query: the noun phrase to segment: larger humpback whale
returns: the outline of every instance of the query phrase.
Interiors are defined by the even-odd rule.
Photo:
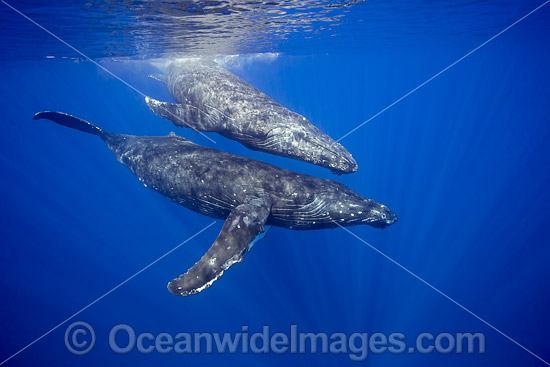
[[[226,219],[221,232],[206,254],[184,274],[168,283],[168,290],[177,295],[195,294],[208,287],[230,267],[240,261],[256,237],[263,233],[265,224],[300,230],[328,228],[351,225],[364,224],[379,228],[387,227],[397,220],[395,214],[385,206],[362,196],[340,183],[290,171],[265,163],[195,144],[187,139],[171,134],[167,136],[135,136],[108,133],[88,122],[67,114],[56,112],[39,112],[33,119],[48,119],[59,124],[99,136],[116,156],[117,160],[124,164],[147,186],[179,204],[207,216]]]
[[[241,143],[251,149],[296,159],[325,167],[338,174],[355,172],[358,166],[350,153],[341,145],[322,132],[304,117],[284,107],[256,88],[211,60],[200,58],[190,58],[170,62],[166,67],[166,76],[159,78],[166,83],[170,92],[177,104],[161,102],[146,96],[146,102],[153,112],[171,121],[178,126],[193,128],[198,131],[215,132]]]

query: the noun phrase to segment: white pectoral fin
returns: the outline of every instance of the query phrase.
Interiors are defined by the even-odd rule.
[[[250,248],[256,237],[265,231],[265,223],[270,214],[271,202],[265,199],[253,199],[236,207],[231,211],[224,224],[220,233],[214,243],[203,257],[184,274],[168,283],[168,288],[173,294],[185,296],[198,293],[211,286],[213,282],[221,277],[226,270],[236,263],[243,261],[243,254]]]

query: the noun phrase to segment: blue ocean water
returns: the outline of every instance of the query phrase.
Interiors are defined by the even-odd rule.
[[[545,6],[340,141],[355,157],[360,169],[352,175],[335,176],[322,168],[249,150],[216,134],[207,134],[216,144],[189,130],[174,127],[150,111],[141,95],[1,2],[0,11],[2,133],[0,137],[0,190],[2,241],[0,261],[0,359],[6,366],[51,365],[221,365],[354,365],[543,366],[549,360],[550,258],[550,124],[550,4]],[[301,114],[336,140],[539,6],[543,1],[421,2],[202,2],[55,2],[12,2],[8,3],[146,95],[165,100],[171,98],[163,85],[148,77],[160,59],[199,54],[218,56],[236,55],[225,66],[285,106]],[[214,221],[177,205],[146,187],[118,162],[98,138],[30,117],[42,110],[63,111],[91,121],[107,131],[140,135],[164,135],[173,131],[196,142],[308,174],[338,180],[363,195],[388,205],[401,220],[383,231],[360,225],[348,229],[417,276],[413,275],[343,230],[297,231],[275,228],[208,290],[192,297],[175,297],[167,291],[165,283],[184,272],[206,252],[222,226],[221,220],[131,279],[138,272]],[[138,333],[237,333],[248,327],[250,335],[269,325],[271,333],[287,333],[294,324],[300,331],[318,333],[403,333],[411,346],[419,333],[484,333],[486,353],[369,353],[365,361],[352,361],[348,353],[185,353],[116,354],[109,345],[109,332],[117,324],[128,324]],[[96,345],[87,355],[73,355],[65,345],[65,331],[73,321],[86,321],[95,329]],[[32,345],[28,345],[64,321],[68,320]],[[105,295],[73,318],[66,319]],[[506,337],[470,313],[499,329]]]

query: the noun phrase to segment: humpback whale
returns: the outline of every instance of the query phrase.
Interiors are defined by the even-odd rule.
[[[216,132],[230,139],[236,140],[251,149],[304,161],[327,168],[336,174],[351,173],[357,171],[357,164],[349,152],[341,145],[322,132],[304,117],[282,106],[267,95],[213,61],[201,58],[189,58],[171,62],[167,65],[165,77],[154,76],[154,78],[165,82],[172,96],[178,103],[161,102],[147,96],[145,101],[154,113],[171,121],[177,126],[190,127],[197,131]]]
[[[148,187],[177,203],[194,211],[215,218],[226,219],[221,231],[205,255],[184,274],[168,283],[168,289],[175,295],[188,295],[198,293],[209,286],[234,264],[242,261],[244,253],[249,250],[255,239],[264,233],[266,224],[299,230],[330,228],[363,224],[382,229],[397,221],[396,215],[387,207],[371,199],[367,199],[340,183],[290,171],[262,162],[199,145],[172,133],[167,136],[137,136],[108,133],[86,121],[64,113],[46,111],[38,113],[32,119],[47,119],[62,125],[99,136],[114,154],[118,161],[126,166]]]

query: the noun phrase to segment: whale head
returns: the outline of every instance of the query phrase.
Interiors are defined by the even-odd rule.
[[[385,228],[389,226],[398,221],[397,215],[391,211],[388,207],[384,205],[371,200],[372,202],[369,207],[368,213],[361,221],[362,223],[367,224],[375,228]]]
[[[358,166],[355,160],[352,156],[342,145],[335,141],[327,135],[319,131],[319,134],[309,135],[305,140],[306,147],[308,145],[307,151],[312,153],[311,155],[312,163],[326,167],[336,174],[349,174],[357,171]]]
[[[296,114],[301,121],[297,124],[288,124],[271,128],[261,141],[256,143],[262,150],[300,160],[327,168],[336,174],[352,173],[358,170],[358,165],[350,153],[340,144],[321,131],[310,123],[302,116]]]
[[[327,203],[325,208],[331,220],[342,226],[347,226],[365,224],[375,228],[385,228],[395,223],[398,219],[397,215],[386,206],[371,199],[365,198],[353,192],[340,192],[340,195],[331,195],[324,199]]]

